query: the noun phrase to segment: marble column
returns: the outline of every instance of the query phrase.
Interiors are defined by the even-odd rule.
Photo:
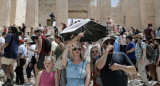
[[[25,22],[26,26],[33,27],[37,27],[38,25],[38,12],[39,0],[27,0],[26,5],[26,17]]]
[[[142,27],[147,27],[147,20],[146,22],[147,18],[146,11],[146,6],[145,1],[147,0],[139,0],[140,11],[141,17],[141,21]]]
[[[111,0],[97,0],[98,2],[98,6],[99,16],[98,14],[99,18],[99,22],[100,22],[105,25],[106,25],[106,23],[108,19],[109,16],[111,16]]]
[[[155,0],[155,24],[156,28],[160,27],[160,6],[159,3],[160,5],[160,0]]]
[[[10,18],[11,4],[11,0],[0,0],[0,26],[9,26],[10,24]]]
[[[26,0],[17,0],[16,13],[15,20],[15,24],[18,26],[22,26],[22,23],[25,23],[26,15]],[[28,13],[27,15],[29,15]]]
[[[125,9],[126,9],[125,14],[126,12],[126,25],[124,25],[128,28],[133,27],[131,26],[136,27],[137,27],[137,28],[142,26],[141,21],[140,8],[139,4],[136,3],[139,3],[139,0],[127,0],[127,5]]]
[[[56,21],[56,26],[58,27],[59,31],[59,33],[62,29],[62,27],[61,23],[63,23],[67,25],[68,25],[68,0],[56,0],[56,17],[55,15]]]
[[[12,2],[11,7],[10,20],[10,24],[15,24],[16,12],[17,4],[17,0],[11,0],[11,4]]]
[[[88,18],[98,19],[97,18],[98,15],[97,10],[97,0],[89,0],[89,5],[88,14]]]

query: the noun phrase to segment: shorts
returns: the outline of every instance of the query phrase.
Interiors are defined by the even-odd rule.
[[[47,54],[40,54],[39,59],[37,63],[37,68],[40,69],[45,69],[44,64],[44,60],[45,56],[50,56]]]
[[[3,56],[1,60],[2,64],[9,65],[14,65],[15,64],[17,60],[15,59],[8,58],[4,57]]]

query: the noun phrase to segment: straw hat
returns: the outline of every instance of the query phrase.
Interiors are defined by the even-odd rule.
[[[160,37],[156,37],[154,38],[152,39],[154,40],[160,40]]]
[[[142,35],[140,34],[138,34],[133,37],[135,38],[142,38]]]
[[[32,43],[33,42],[31,38],[29,37],[26,41],[26,43]]]

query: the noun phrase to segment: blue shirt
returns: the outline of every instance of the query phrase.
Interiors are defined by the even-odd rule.
[[[115,39],[114,46],[114,52],[120,52],[120,43],[116,40]]]
[[[10,33],[6,36],[5,41],[5,43],[9,43],[9,44],[4,50],[4,57],[14,59],[18,59],[18,43],[14,38],[13,40],[13,35],[14,34]]]
[[[127,51],[131,49],[136,47],[136,46],[134,42],[130,42],[127,46],[126,49]],[[129,53],[126,55],[131,59],[136,59],[135,52],[136,51]]]
[[[67,78],[67,85],[65,86],[85,86],[86,72],[86,68],[88,61],[84,61],[84,63],[82,62],[78,64],[71,63],[73,62],[69,59],[68,58],[68,62],[66,70],[67,72],[66,76]],[[83,70],[82,68],[83,65]],[[80,79],[81,77],[81,81]]]

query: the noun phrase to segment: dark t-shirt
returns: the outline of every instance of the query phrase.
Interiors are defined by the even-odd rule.
[[[145,38],[149,38],[152,37],[151,32],[154,32],[152,28],[148,28],[144,30]]]
[[[130,42],[127,46],[126,49],[127,51],[131,49],[136,47],[135,43],[134,42]],[[136,59],[135,52],[136,51],[132,52],[131,52],[126,55],[131,59]]]
[[[104,86],[127,86],[128,80],[126,73],[120,70],[116,71],[111,71],[113,70],[109,69],[109,65],[115,63],[123,65],[129,66],[133,65],[129,58],[128,59],[127,55],[121,52],[117,52],[111,55],[111,54],[108,55],[107,60],[105,66],[101,69],[100,74],[101,72],[101,77],[103,85]]]
[[[23,26],[21,30],[24,34],[26,27],[26,26]]]
[[[4,57],[14,59],[18,59],[18,43],[14,38],[13,40],[13,35],[14,34],[10,33],[6,36],[5,41],[5,43],[9,43],[9,44],[4,50]]]

